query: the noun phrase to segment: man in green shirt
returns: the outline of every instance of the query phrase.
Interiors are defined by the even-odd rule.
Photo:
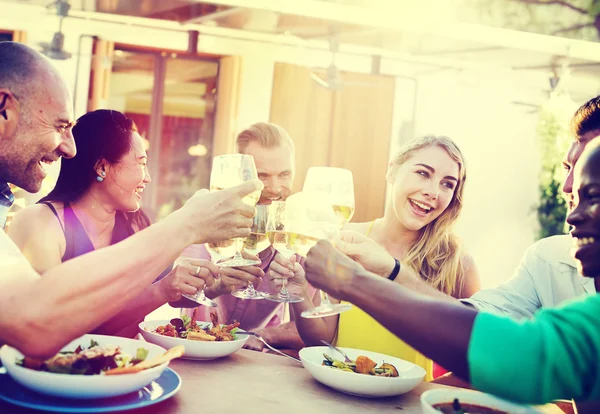
[[[306,277],[310,283],[338,298],[354,303],[412,346],[483,391],[516,401],[528,403],[543,403],[557,399],[600,400],[600,296],[594,295],[568,303],[560,308],[540,310],[532,320],[521,321],[477,311],[469,307],[439,301],[411,291],[385,278],[394,265],[394,259],[381,248],[379,262],[389,264],[380,266],[381,275],[373,274],[337,250],[329,242],[320,241],[309,253],[306,263]],[[572,234],[580,273],[587,277],[600,278],[600,139],[594,139],[587,146],[575,168],[574,192],[576,208],[569,215],[566,221],[573,226]],[[413,272],[403,267],[400,272]]]

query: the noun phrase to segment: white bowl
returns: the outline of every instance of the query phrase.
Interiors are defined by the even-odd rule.
[[[146,341],[168,348],[180,345],[185,347],[184,359],[205,360],[210,360],[230,355],[242,348],[248,339],[248,335],[238,335],[236,340],[230,341],[198,341],[169,337],[152,332],[159,326],[169,324],[169,320],[155,320],[153,321],[144,321],[139,324],[139,330]],[[205,326],[211,324],[208,322],[203,322],[197,321],[198,325]]]
[[[534,414],[542,412],[531,406],[516,404],[478,391],[456,388],[441,388],[426,391],[421,396],[421,405],[423,413],[432,414],[438,414],[442,412],[432,407],[434,404],[447,403],[452,403],[456,397],[462,403],[473,404],[502,411],[513,414]]]
[[[33,370],[16,364],[24,356],[17,349],[4,345],[0,350],[0,357],[3,365],[14,380],[24,386],[41,393],[60,397],[84,399],[112,397],[129,393],[140,389],[159,377],[167,366],[168,362],[153,368],[147,369],[136,373],[119,375],[78,375],[60,374]],[[158,346],[134,339],[101,335],[93,335],[87,334],[73,341],[62,349],[62,351],[74,351],[78,345],[89,347],[91,338],[101,345],[118,345],[123,352],[135,356],[137,348],[146,348],[149,352],[147,358],[151,358],[164,353],[165,349]]]
[[[303,348],[298,354],[304,366],[315,379],[321,383],[344,393],[364,397],[386,397],[400,395],[410,391],[422,382],[426,372],[423,368],[407,361],[397,358],[373,352],[346,348],[339,348],[347,353],[350,359],[354,360],[361,355],[368,357],[379,365],[385,362],[394,365],[399,373],[399,377],[381,377],[348,372],[322,365],[324,359],[323,352],[335,359],[343,361],[343,357],[336,352],[325,346]]]

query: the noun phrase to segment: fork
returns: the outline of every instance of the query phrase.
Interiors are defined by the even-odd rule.
[[[349,358],[346,353],[324,340],[321,340],[322,343],[326,345],[332,349],[336,351],[343,356],[345,360],[343,361],[346,363],[354,363],[354,361]]]
[[[268,348],[272,351],[282,356],[284,356],[293,360],[297,362],[302,363],[301,360],[285,353],[273,347],[266,342],[260,335],[250,331],[239,331],[235,333],[237,334],[235,335],[247,335],[255,337],[259,340]]]

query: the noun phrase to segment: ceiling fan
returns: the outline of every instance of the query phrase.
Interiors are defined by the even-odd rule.
[[[325,70],[324,77],[317,72],[322,72],[322,69],[314,68],[310,74],[311,78],[319,85],[325,88],[335,91],[339,91],[345,86],[379,87],[380,87],[377,83],[365,82],[345,81],[339,68],[336,63],[336,56],[339,51],[339,39],[337,33],[333,32],[328,38],[330,53],[331,51],[331,63]],[[380,56],[373,56],[373,62],[380,62]],[[377,75],[378,69],[376,70],[372,70],[372,74]],[[374,68],[378,67],[378,65],[373,65]]]
[[[57,0],[45,6],[48,8],[56,7],[56,15],[59,16],[59,28],[58,32],[55,32],[52,39],[49,43],[44,42],[40,43],[42,49],[42,53],[52,59],[61,60],[65,60],[70,58],[72,54],[64,50],[64,35],[62,32],[62,23],[64,18],[68,16],[68,13],[71,7],[67,0]]]

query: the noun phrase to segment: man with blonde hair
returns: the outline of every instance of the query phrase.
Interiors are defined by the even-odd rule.
[[[197,308],[197,319],[210,321],[210,312],[217,312],[219,319],[222,323],[232,323],[239,320],[242,329],[251,330],[259,334],[272,346],[287,349],[300,349],[304,345],[293,322],[282,323],[284,314],[284,304],[265,300],[241,300],[229,294],[235,289],[244,289],[251,281],[257,290],[268,290],[268,279],[262,285],[263,278],[276,254],[275,250],[272,246],[259,254],[261,265],[235,268],[221,266],[217,282],[205,290],[206,295],[217,302],[218,308],[212,308],[201,306]],[[250,126],[239,133],[236,140],[237,149],[239,153],[251,155],[254,159],[259,179],[263,182],[264,186],[258,204],[269,204],[273,201],[283,201],[290,195],[295,173],[295,149],[293,141],[285,129],[274,123],[259,122]],[[210,255],[203,245],[191,246],[183,252],[182,256],[210,260]],[[246,343],[247,348],[262,351],[264,344],[251,336]],[[171,305],[186,307],[195,306],[195,302],[185,299]],[[191,316],[191,308],[182,312]]]

